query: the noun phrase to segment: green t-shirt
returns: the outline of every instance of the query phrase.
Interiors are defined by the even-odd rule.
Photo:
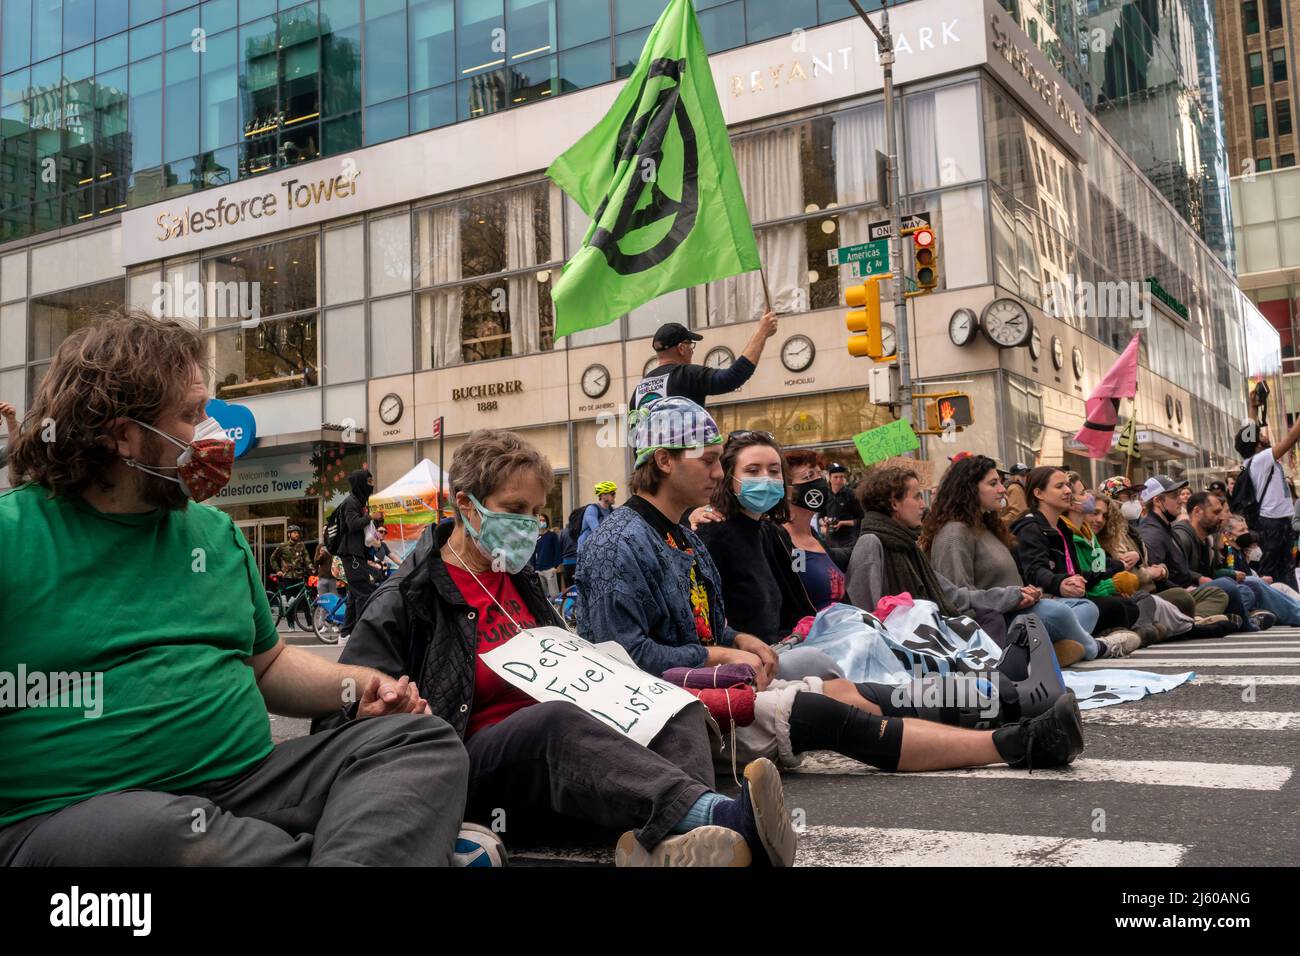
[[[191,504],[182,510],[118,516],[99,512],[78,497],[49,498],[46,489],[31,484],[0,494],[0,797],[0,826],[75,803],[98,794],[132,788],[173,792],[240,773],[268,755],[272,748],[267,712],[247,658],[275,647],[278,637],[250,549],[228,515],[210,506]],[[55,706],[37,706],[60,673],[92,675]]]

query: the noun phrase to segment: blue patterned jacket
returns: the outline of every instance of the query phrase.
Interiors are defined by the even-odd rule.
[[[592,643],[614,640],[623,646],[641,669],[658,677],[672,667],[695,667],[703,665],[708,653],[696,633],[689,596],[692,555],[674,549],[634,510],[625,506],[616,508],[591,536],[580,554],[576,572],[578,634]],[[711,628],[718,646],[732,646],[737,631],[726,624],[719,574],[701,539],[687,528],[683,528],[708,594]]]

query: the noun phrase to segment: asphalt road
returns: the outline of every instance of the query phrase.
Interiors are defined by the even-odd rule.
[[[802,767],[785,775],[786,803],[802,828],[800,866],[896,865],[1296,866],[1300,858],[1300,628],[1274,628],[1266,632],[1145,648],[1126,660],[1083,664],[1087,670],[1113,665],[1163,673],[1196,672],[1197,679],[1165,694],[1085,712],[1086,750],[1070,769],[1027,772],[995,767],[924,774],[886,774],[829,753],[807,754]],[[514,854],[518,863],[609,863],[609,849],[589,847],[530,848]],[[278,741],[306,732],[307,722],[272,717],[272,732]],[[299,634],[289,639],[333,660],[339,653]]]

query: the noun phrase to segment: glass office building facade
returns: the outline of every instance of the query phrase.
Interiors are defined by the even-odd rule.
[[[0,243],[325,156],[343,152],[608,82],[629,73],[665,0],[212,0],[4,0],[0,5]],[[701,29],[712,53],[854,15],[846,0],[696,0]]]
[[[665,295],[606,326],[556,340],[550,289],[586,233],[586,217],[543,174],[554,154],[603,115],[611,89],[574,89],[561,106],[525,100],[469,118],[492,84],[443,83],[458,105],[447,125],[370,144],[366,60],[360,63],[359,137],[347,148],[363,187],[308,220],[264,219],[247,230],[160,237],[154,218],[279,189],[285,179],[336,176],[340,160],[280,152],[299,124],[328,132],[331,114],[291,124],[279,71],[289,55],[276,39],[275,113],[243,119],[247,92],[272,75],[236,69],[236,153],[265,135],[281,144],[256,161],[292,163],[294,170],[243,182],[237,167],[202,200],[155,193],[152,208],[131,208],[70,229],[0,245],[0,395],[23,407],[59,342],[104,305],[127,304],[191,321],[205,341],[214,397],[248,407],[256,419],[258,442],[236,466],[237,487],[254,487],[265,473],[309,476],[313,496],[328,503],[345,457],[368,456],[382,487],[439,450],[432,423],[443,421],[447,456],[476,427],[511,427],[547,453],[560,479],[550,510],[560,520],[598,481],[626,476],[626,449],[606,441],[620,408],[653,357],[648,340],[660,323],[677,320],[705,334],[697,358],[722,365],[743,349],[763,308],[762,282],[752,273]],[[1152,434],[1139,469],[1198,474],[1227,465],[1234,423],[1244,416],[1246,376],[1275,373],[1280,356],[1224,264],[1096,117],[1083,112],[1076,130],[1045,106],[1028,80],[988,53],[987,9],[980,0],[918,0],[899,10],[897,27],[919,53],[921,37],[958,37],[929,60],[912,59],[898,107],[905,212],[927,212],[939,238],[938,288],[909,302],[915,375],[963,383],[980,412],[955,448],[928,438],[923,457],[938,462],[966,447],[1013,461],[1066,462],[1103,478],[1121,466],[1079,460],[1069,439],[1080,426],[1084,399],[1135,331],[1131,317],[1048,307],[1049,291],[1066,282],[1158,284],[1187,314],[1156,310],[1144,332],[1139,419]],[[786,445],[816,448],[860,472],[851,436],[893,419],[863,387],[867,365],[844,352],[843,293],[858,280],[827,264],[828,251],[862,241],[885,216],[872,161],[884,143],[884,111],[861,24],[838,22],[810,29],[806,52],[792,55],[789,39],[748,40],[764,4],[733,2],[697,6],[740,16],[739,47],[713,57],[719,93],[780,328],[743,391],[709,400],[722,426],[771,430]],[[956,347],[947,338],[949,316],[1008,296],[1026,305],[1040,334],[1037,348]],[[248,329],[232,311],[190,313],[158,303],[159,287],[230,282],[257,287],[260,321]],[[293,495],[251,495],[218,503],[249,523],[316,522],[327,510]],[[622,6],[599,0],[609,31],[577,46],[599,45],[614,78]],[[534,53],[564,69],[566,2],[545,3],[558,50]],[[363,51],[373,4],[355,4]],[[409,84],[382,102],[403,100],[409,118],[418,97]],[[478,63],[455,46],[450,53],[457,73]],[[454,19],[477,5],[445,4]],[[449,173],[427,162],[446,153]],[[164,113],[159,155],[170,139]],[[816,18],[833,8],[805,4]],[[354,444],[334,440],[352,428]]]
[[[1229,269],[1235,268],[1228,186],[1228,164],[1223,135],[1223,93],[1216,66],[1214,6],[1206,0],[999,0],[1055,67],[1080,94],[1091,112]]]

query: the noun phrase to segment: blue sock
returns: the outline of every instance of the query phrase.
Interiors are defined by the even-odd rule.
[[[716,804],[731,802],[716,792],[710,792],[701,796],[671,830],[674,834],[686,833],[697,828],[709,825],[713,822],[713,814]]]

